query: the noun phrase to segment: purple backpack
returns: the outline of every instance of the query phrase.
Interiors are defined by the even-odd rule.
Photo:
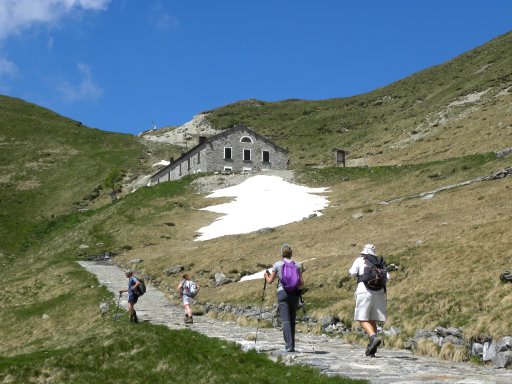
[[[281,284],[286,292],[293,292],[297,290],[300,284],[300,274],[299,270],[296,265],[294,261],[288,262],[283,260],[283,265],[281,271],[281,279],[280,277]]]

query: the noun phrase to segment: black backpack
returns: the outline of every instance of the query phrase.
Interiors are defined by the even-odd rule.
[[[143,295],[146,291],[146,286],[144,280],[140,278],[137,278],[138,282],[139,280],[139,284],[136,288],[136,292],[139,297]]]
[[[387,275],[388,271],[385,263],[382,257],[380,257],[369,255],[364,255],[365,266],[363,274],[358,276],[358,283],[363,282],[367,289],[376,291],[386,287]]]

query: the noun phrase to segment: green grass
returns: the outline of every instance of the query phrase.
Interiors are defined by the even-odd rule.
[[[32,238],[33,229],[49,219],[76,211],[79,206],[85,206],[91,202],[82,199],[88,197],[113,167],[129,170],[137,169],[142,147],[133,136],[106,132],[88,128],[78,123],[40,107],[15,99],[0,96],[0,141],[3,145],[0,157],[0,178],[4,181],[0,186],[0,200],[2,204],[2,212],[0,216],[0,250],[10,253],[22,251],[39,239]]]
[[[245,353],[234,343],[228,343],[190,331],[172,331],[162,326],[143,324],[135,326],[121,323],[122,318],[113,326],[109,326],[110,333],[86,338],[71,348],[38,351],[13,357],[0,357],[0,378],[3,382],[24,383],[46,381],[54,383],[113,383],[134,382],[161,383],[177,382],[212,383],[287,383],[291,382],[304,383],[363,383],[367,381],[324,376],[314,369],[302,366],[288,366],[272,362],[265,356],[252,351]]]
[[[389,262],[399,264],[389,288],[389,325],[403,329],[401,340],[414,335],[416,329],[441,325],[462,327],[466,338],[509,335],[512,324],[510,289],[497,281],[512,259],[507,239],[512,213],[509,202],[511,178],[453,189],[436,195],[433,200],[407,199],[386,205],[380,202],[426,191],[483,176],[510,165],[510,158],[497,159],[492,152],[510,146],[512,119],[510,112],[512,77],[512,34],[506,34],[479,48],[450,61],[364,95],[318,101],[288,100],[272,103],[254,100],[242,101],[211,111],[207,118],[217,130],[243,123],[291,151],[291,163],[302,184],[328,186],[330,205],[321,216],[280,227],[270,234],[251,233],[195,243],[195,232],[218,216],[199,210],[212,202],[188,190],[194,177],[137,190],[112,203],[100,185],[114,167],[132,178],[152,171],[151,161],[180,153],[175,146],[141,143],[133,136],[99,131],[22,100],[0,96],[0,262],[9,292],[1,301],[0,382],[126,382],[135,376],[152,383],[188,373],[188,377],[205,382],[230,382],[232,375],[240,382],[335,382],[308,369],[271,363],[262,355],[241,353],[236,347],[188,332],[180,333],[145,324],[137,328],[107,321],[97,312],[100,303],[114,298],[75,262],[105,252],[114,252],[119,265],[129,265],[135,257],[145,261],[136,267],[163,287],[176,287],[176,277],[164,275],[165,268],[182,263],[201,285],[204,301],[250,304],[260,303],[261,283],[248,281],[241,289],[212,285],[211,276],[218,272],[261,270],[261,265],[272,265],[282,242],[290,242],[299,258],[316,258],[305,271],[307,313],[318,318],[337,316],[347,325],[352,324],[354,281],[346,278],[346,271],[363,244],[373,241]],[[348,149],[348,168],[333,168],[333,147]],[[479,102],[450,108],[450,103],[480,91],[488,91]],[[265,307],[275,304],[275,290],[267,291]],[[441,115],[446,120],[434,122]]]
[[[299,168],[307,164],[333,165],[333,148],[343,148],[349,151],[349,160],[370,155],[392,162],[397,151],[392,145],[396,143],[398,138],[409,137],[416,132],[423,132],[438,113],[445,113],[449,104],[469,94],[495,88],[504,89],[512,84],[512,58],[509,54],[512,34],[508,34],[499,37],[485,45],[440,65],[424,70],[397,82],[365,94],[342,98],[313,101],[295,99],[275,102],[268,102],[257,100],[244,100],[211,111],[207,117],[215,129],[225,129],[239,123],[246,124],[282,146],[290,149],[292,167]],[[497,134],[500,128],[496,124],[502,117],[486,117],[486,121],[474,131],[469,127],[476,118],[472,116],[446,124],[447,133],[455,132],[461,125],[466,131],[459,141],[454,135],[446,139],[454,147],[464,147],[467,153],[485,152],[484,145],[490,139],[480,140],[482,132]],[[442,132],[424,138],[416,147],[428,149],[430,137],[434,140],[433,148],[413,155],[422,161],[434,158],[440,159],[451,155],[445,149],[437,153],[445,139]],[[468,109],[470,105],[463,105],[449,110],[450,117]],[[490,110],[497,108],[497,101],[491,101]]]

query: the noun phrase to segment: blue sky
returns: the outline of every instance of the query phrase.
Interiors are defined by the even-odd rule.
[[[190,120],[197,113],[249,98],[272,101],[294,98],[313,100],[357,95],[391,83],[430,66],[443,63],[512,29],[512,1],[506,0],[346,0],[215,0],[0,0],[0,94],[17,97],[51,109],[86,125],[103,130],[137,134],[154,126],[180,125]]]

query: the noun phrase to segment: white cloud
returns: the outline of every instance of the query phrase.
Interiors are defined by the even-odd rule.
[[[58,90],[62,93],[63,96],[66,101],[71,102],[79,100],[90,99],[97,99],[101,96],[103,92],[101,88],[93,81],[90,67],[87,65],[82,63],[78,63],[77,67],[81,75],[81,80],[79,84],[75,86],[66,81],[61,82],[58,86]]]
[[[55,24],[59,19],[76,10],[87,10],[100,11],[106,9],[111,0],[0,0],[0,42],[10,35],[19,33],[23,30],[41,24]]]
[[[163,30],[174,29],[179,27],[179,20],[174,16],[167,12],[162,4],[156,4],[151,7],[150,22],[158,29]]]
[[[4,57],[0,57],[0,93],[7,93],[10,91],[9,86],[5,83],[5,79],[12,78],[16,77],[19,73],[19,71],[16,65]]]
[[[1,57],[0,58],[0,78],[7,76],[11,77],[15,76],[18,72],[18,70],[15,64],[5,58]]]

